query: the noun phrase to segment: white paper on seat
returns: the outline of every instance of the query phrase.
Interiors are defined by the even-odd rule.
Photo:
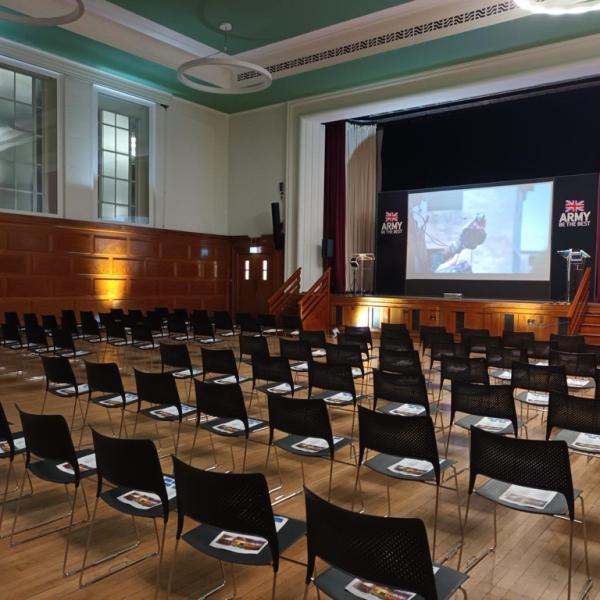
[[[18,438],[14,438],[13,440],[15,451],[25,449],[25,440],[23,436]],[[10,453],[10,446],[7,440],[2,440],[0,443],[0,453]]]
[[[312,356],[315,357],[321,357],[326,355],[326,351],[323,349],[312,350]]]
[[[175,378],[180,378],[189,377],[190,375],[190,370],[188,369],[177,371],[172,373]],[[202,374],[202,370],[197,368],[192,368],[191,372],[191,376],[193,377]]]
[[[118,395],[119,396],[114,396],[110,398],[107,398],[98,402],[98,404],[111,407],[116,406],[121,406],[123,402],[122,396]],[[137,401],[138,397],[136,394],[130,393],[125,393],[125,404],[128,404],[132,402]]]
[[[582,388],[586,386],[590,383],[590,379],[582,377],[567,377],[567,386],[575,388]]]
[[[354,377],[358,377],[363,375],[363,371],[360,368],[356,367],[352,367],[352,376]]]
[[[214,383],[221,384],[233,384],[237,383],[237,378],[233,375],[214,380]]]
[[[512,423],[509,419],[488,417],[483,417],[476,423],[474,425],[479,428],[490,432],[495,433],[505,430],[508,425],[509,427]]]
[[[149,492],[136,490],[132,490],[120,496],[117,499],[122,502],[130,505],[137,509],[148,510],[153,508],[161,504],[160,497],[156,494]],[[163,476],[168,500],[170,500],[176,496],[176,486],[174,478],[167,476]]]
[[[163,418],[178,417],[179,413],[176,406],[170,406],[166,408],[157,409],[150,411],[150,415],[151,414],[159,418]],[[181,405],[182,412],[182,416],[195,410],[195,407],[185,404]]]
[[[389,414],[399,415],[406,416],[413,416],[422,414],[426,412],[425,407],[421,405],[411,404],[405,403],[389,411]]]
[[[213,429],[227,434],[232,434],[239,433],[245,431],[244,424],[240,419],[236,419],[217,425],[213,426]],[[255,419],[249,418],[248,421],[248,425],[249,429],[261,424],[261,421]]]
[[[498,498],[502,501],[519,506],[527,507],[542,510],[547,507],[557,494],[557,492],[538,489],[515,485],[512,485]]]
[[[600,452],[600,435],[596,434],[580,433],[575,440],[572,445],[575,447],[585,451]]]
[[[68,396],[76,393],[75,386],[71,386],[63,388],[56,390],[50,390],[55,393],[62,396]],[[89,391],[89,387],[88,384],[78,384],[77,389],[78,393],[84,393]]]
[[[547,406],[549,401],[549,396],[548,392],[542,392],[528,391],[527,393],[526,400],[528,403],[538,405]]]
[[[544,360],[539,360],[534,363],[537,366],[548,366],[549,362],[547,359],[542,359]]]
[[[511,371],[509,370],[504,370],[493,376],[499,379],[508,380],[512,379],[511,378]]]
[[[371,583],[355,578],[344,589],[356,597],[365,600],[410,600],[416,597],[415,593],[405,591],[380,584]]]
[[[268,543],[266,539],[259,536],[255,536],[226,531],[222,531],[210,542],[210,546],[221,549],[240,554],[259,554]],[[278,533],[288,521],[286,517],[274,516],[275,528]]]
[[[288,383],[282,383],[278,385],[266,389],[267,391],[275,394],[282,394],[290,392],[292,389]],[[293,389],[296,390],[300,389],[302,386],[298,384],[294,384]]]
[[[299,330],[294,330],[290,332],[290,335],[295,336],[299,336],[300,332]]]
[[[79,469],[81,475],[87,471],[93,470],[97,468],[96,461],[96,457],[94,453],[78,458]],[[58,465],[57,464],[57,468],[62,471],[71,475],[74,475],[74,471],[72,467],[69,463],[65,462]]]
[[[433,465],[428,461],[406,458],[405,458],[387,467],[387,469],[393,473],[414,477],[419,477],[433,470]]]
[[[326,398],[325,397],[325,401],[329,403],[338,404],[354,400],[353,399],[352,394],[345,392],[339,392]]]
[[[290,367],[292,371],[306,371],[308,368],[308,363],[306,362],[301,362],[303,363],[299,363]]]
[[[319,438],[307,437],[292,445],[291,448],[302,452],[313,453],[317,453],[329,448],[327,441],[325,439]],[[334,436],[333,441],[334,445],[340,442],[344,438],[339,436]]]

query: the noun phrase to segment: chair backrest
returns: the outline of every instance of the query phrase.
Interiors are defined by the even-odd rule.
[[[430,416],[412,416],[400,417],[371,410],[359,405],[358,409],[359,425],[359,465],[363,462],[365,451],[369,449],[384,454],[427,461],[431,463],[434,471],[437,483],[440,484],[440,468],[439,457],[433,421]]]
[[[422,325],[420,328],[420,338],[423,348],[429,348],[431,344],[431,340],[432,336],[447,334],[446,330],[444,326],[430,326]]]
[[[313,360],[310,343],[300,340],[293,340],[282,337],[279,338],[280,350],[280,356],[290,360],[296,360],[310,362]]]
[[[266,328],[273,328],[273,329],[277,327],[277,320],[275,315],[271,314],[260,314],[256,317],[261,328],[265,329]]]
[[[350,346],[354,345],[358,347],[362,353],[369,355],[370,351],[370,343],[363,334],[344,333],[340,333],[337,337],[337,344],[340,346]]]
[[[42,326],[36,325],[27,325],[25,329],[26,339],[29,344],[34,344],[48,347],[47,337],[45,330]]]
[[[232,318],[228,311],[215,311],[213,315],[214,319],[215,329],[225,331],[234,331],[234,326]]]
[[[110,312],[116,319],[121,320],[125,315],[124,309],[122,308],[112,308],[111,307]]]
[[[385,348],[380,348],[379,357],[379,366],[380,370],[393,373],[414,374],[418,374],[422,373],[422,369],[418,352],[413,350],[402,351],[398,350],[393,350]]]
[[[353,376],[352,375],[351,367],[347,365],[333,365],[313,362],[309,364],[308,376],[309,384],[309,396],[311,396],[313,388],[319,388],[324,390],[333,391],[346,392],[351,394],[356,401],[356,395]]]
[[[38,321],[37,314],[36,313],[24,313],[23,316],[23,320],[24,326],[26,329],[32,327],[30,328],[35,328],[39,327],[39,323]]]
[[[175,315],[181,318],[186,322],[189,318],[188,310],[185,308],[179,307],[173,309],[173,315]]]
[[[430,413],[427,389],[425,379],[422,373],[408,374],[400,374],[387,372],[376,369],[373,369],[373,408],[376,409],[378,400],[381,399],[397,403],[417,404],[425,407],[427,414]]]
[[[42,321],[42,327],[47,331],[54,332],[58,327],[58,320],[54,314],[50,314],[46,315],[42,315],[41,319]]]
[[[346,325],[344,328],[344,334],[357,338],[361,338],[372,346],[372,334],[371,329],[367,326],[354,326]]]
[[[187,334],[188,330],[187,329],[186,316],[180,313],[174,313],[167,316],[167,327],[170,334]]]
[[[269,444],[273,442],[274,431],[278,430],[293,435],[325,439],[329,447],[331,460],[334,458],[334,447],[333,436],[326,403],[319,399],[297,400],[274,394],[268,393],[269,427]]]
[[[469,345],[471,337],[479,337],[477,338],[486,337],[490,336],[489,330],[487,329],[463,328],[460,332],[460,340],[462,344]]]
[[[162,369],[164,371],[166,366],[186,369],[190,369],[191,374],[192,365],[188,347],[184,344],[162,343],[162,341],[159,345]]]
[[[208,312],[204,310],[200,311],[195,310],[192,315],[191,322],[193,334],[196,336],[206,336],[215,339],[213,325],[209,319]]]
[[[258,319],[254,317],[247,313],[236,313],[236,321],[239,326],[242,333],[246,332],[249,333],[261,333],[261,327]]]
[[[568,335],[550,334],[550,346],[552,350],[556,350],[564,352],[579,352],[581,348],[585,345],[585,337],[582,335]]]
[[[144,317],[143,312],[141,309],[129,309],[128,312],[128,318],[129,322],[133,325],[133,324],[140,323],[144,321]]]
[[[231,349],[223,349],[209,350],[203,347],[202,346],[201,352],[203,367],[203,377],[205,377],[207,373],[212,373],[228,375],[233,375],[239,379],[237,366],[234,353]]]
[[[154,312],[160,316],[161,318],[166,319],[169,315],[169,308],[167,307],[155,307]]]
[[[123,487],[156,494],[161,500],[164,521],[168,521],[169,509],[169,504],[161,466],[156,447],[153,441],[148,439],[132,439],[116,438],[103,435],[92,428],[92,433],[97,466],[98,479],[97,492],[98,497],[102,490],[104,479],[115,486]]]
[[[503,385],[483,385],[457,381],[452,383],[451,398],[451,414],[450,423],[454,422],[456,411],[478,416],[509,419],[513,426],[513,430],[518,436],[518,421],[511,386]]]
[[[581,433],[600,435],[600,402],[596,399],[593,400],[588,398],[570,395],[558,392],[550,392],[546,426],[546,439],[549,439],[553,429],[558,428],[564,429]]]
[[[308,342],[312,348],[320,348],[325,349],[327,342],[325,332],[320,330],[301,330],[300,333],[300,340]]]
[[[249,432],[248,427],[248,417],[244,401],[243,393],[239,384],[223,385],[216,385],[194,380],[197,409],[197,420],[199,423],[201,414],[222,418],[240,419],[244,424],[247,437]]]
[[[94,392],[98,392],[121,395],[123,398],[125,393],[121,375],[117,363],[97,363],[85,361],[85,367],[90,396]]]
[[[535,338],[533,332],[504,331],[502,335],[503,341],[503,345],[506,347],[513,347],[520,348],[524,344],[529,344],[533,342]]]
[[[528,357],[532,358],[543,359],[548,359],[550,351],[550,341],[545,341],[535,340],[527,344]]]
[[[594,377],[596,373],[596,355],[592,353],[582,353],[564,352],[550,349],[549,365],[563,365],[567,374],[570,375]]]
[[[75,354],[76,349],[72,335],[71,331],[64,328],[60,328],[53,331],[53,344],[55,349],[68,350]]]
[[[41,415],[22,412],[17,406],[20,417],[26,445],[26,465],[29,466],[31,459],[31,455],[44,459],[60,461],[69,463],[75,474],[75,482],[79,483],[80,472],[78,462],[67,422],[62,415]]]
[[[288,383],[292,390],[294,385],[292,373],[288,360],[283,357],[266,357],[258,355],[253,357],[252,366],[252,371],[253,385],[258,380],[263,380],[269,382],[275,382]]]
[[[81,323],[82,331],[83,335],[96,337],[100,338],[101,333],[99,324],[94,317],[93,313],[90,311],[86,312],[87,316],[84,316],[84,310],[81,313]]]
[[[115,321],[109,320],[105,322],[107,341],[110,337],[111,340],[120,340],[127,341],[127,335],[123,323]]]
[[[15,449],[13,436],[11,431],[9,422],[6,416],[2,403],[0,403],[0,439],[5,440],[8,444],[10,449],[9,454],[9,458],[11,461],[14,459]]]
[[[498,336],[480,335],[470,335],[467,342],[465,344],[465,349],[467,356],[474,352],[477,353],[487,353],[487,350],[491,348],[502,348],[502,338]]]
[[[253,358],[258,356],[265,357],[269,357],[269,350],[268,343],[265,337],[261,336],[255,337],[241,334],[239,337],[239,348],[240,356],[248,355]]]
[[[307,585],[313,576],[317,557],[331,565],[361,579],[420,594],[426,600],[438,600],[426,529],[422,519],[386,517],[362,514],[339,507],[324,500],[305,487],[308,558],[306,580]]]
[[[441,383],[446,379],[453,381],[459,381],[475,383],[489,384],[489,377],[485,358],[467,358],[459,356],[442,356],[441,361]]]
[[[467,350],[463,344],[454,342],[451,338],[451,334],[443,334],[443,336],[432,336],[430,351],[431,363],[436,360],[440,360],[445,356],[457,356],[467,358],[468,354]]]
[[[44,374],[46,378],[46,388],[48,389],[50,383],[59,384],[66,384],[74,386],[77,391],[77,381],[70,362],[66,357],[58,356],[49,356],[41,355],[40,358],[41,358]]]
[[[564,366],[560,365],[543,366],[517,362],[513,363],[511,371],[511,384],[513,388],[519,388],[529,390],[546,392],[555,391],[567,393],[566,372]]]
[[[77,334],[77,320],[76,315],[74,310],[70,309],[62,309],[61,314],[61,326],[68,331],[73,334]]]
[[[141,406],[141,402],[144,401],[154,404],[161,405],[172,405],[177,407],[180,420],[182,415],[181,410],[181,403],[175,379],[171,372],[161,373],[155,373],[145,372],[134,369],[135,378],[138,398],[138,411]]]
[[[4,314],[4,319],[6,324],[10,324],[14,326],[18,329],[22,326],[21,325],[20,319],[17,312],[13,311],[5,311]]]
[[[266,478],[262,473],[243,474],[237,473],[222,473],[212,472],[192,467],[173,456],[174,473],[177,487],[177,503],[178,515],[177,538],[181,536],[186,515],[194,520],[221,529],[261,537],[267,540],[271,552],[273,568],[276,573],[279,567],[279,546]]]
[[[22,340],[20,332],[18,327],[13,323],[7,322],[2,324],[1,329],[1,334],[2,342],[6,343],[11,341],[14,342],[20,346],[22,344]]]
[[[563,493],[568,506],[570,518],[574,519],[574,495],[568,448],[564,441],[549,441],[507,437],[488,432],[479,428],[472,428],[471,433],[469,483],[469,494],[473,493],[476,477],[480,475],[515,485]]]
[[[354,344],[344,345],[326,344],[326,360],[328,365],[335,366],[342,366],[346,365],[352,367],[357,367],[364,373],[364,367],[360,347]]]
[[[527,349],[524,343],[519,346],[500,346],[502,347],[491,346],[486,349],[486,360],[489,366],[504,369],[510,369],[513,362],[524,362],[522,363],[528,362]]]
[[[300,331],[302,328],[302,321],[299,315],[289,314],[282,314],[280,318],[281,318],[281,324],[284,331],[293,331],[295,330]]]
[[[407,327],[405,323],[381,323],[381,334],[380,332],[381,339],[386,338],[394,339],[395,338],[400,338],[411,337]]]
[[[414,344],[412,338],[409,336],[403,337],[399,336],[397,337],[395,336],[391,337],[388,336],[380,338],[380,349],[386,349],[400,351],[414,351]]]
[[[152,329],[149,323],[144,322],[131,325],[131,335],[133,343],[149,343],[154,345],[154,339],[152,333]]]

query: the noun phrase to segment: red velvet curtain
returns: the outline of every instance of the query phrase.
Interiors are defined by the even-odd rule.
[[[346,167],[345,163],[346,127],[345,121],[326,123],[325,140],[324,192],[324,221],[323,234],[324,238],[333,240],[333,256],[325,261],[324,267],[332,267],[332,292],[344,293],[346,289],[345,274],[345,229],[346,207]]]

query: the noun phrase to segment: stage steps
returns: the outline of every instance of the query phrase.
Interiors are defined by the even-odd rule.
[[[596,345],[600,345],[600,304],[596,303],[589,303],[583,317],[579,332],[580,334],[585,335],[586,341],[588,343]]]

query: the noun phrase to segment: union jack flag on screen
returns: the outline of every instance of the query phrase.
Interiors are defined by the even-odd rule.
[[[385,211],[385,222],[397,222],[399,221],[398,212]]]
[[[585,200],[578,201],[580,200],[565,200],[565,212],[571,212],[576,213],[585,211]]]

